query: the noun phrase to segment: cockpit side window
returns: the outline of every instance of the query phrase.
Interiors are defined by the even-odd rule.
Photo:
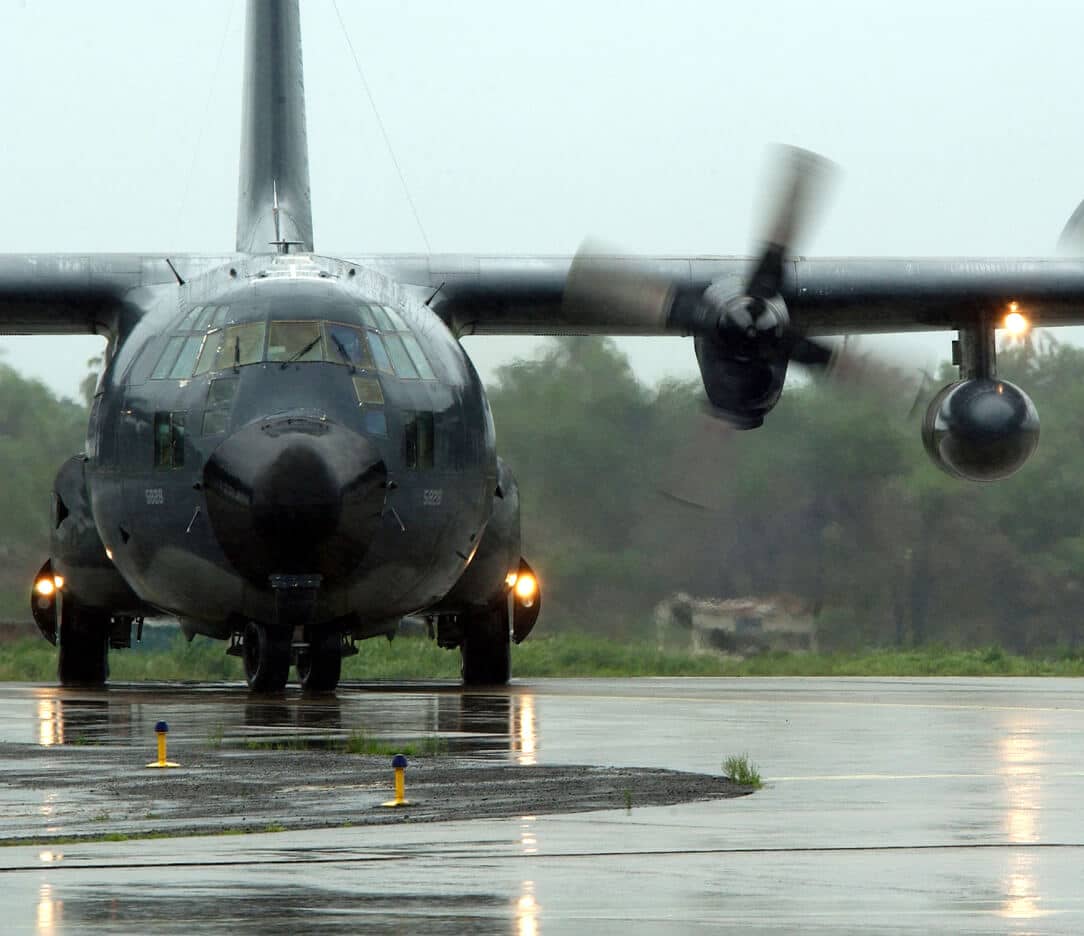
[[[206,306],[201,315],[197,318],[192,326],[194,330],[205,330],[213,320],[217,310],[215,306]]]
[[[185,339],[175,363],[169,374],[170,379],[185,379],[191,376],[193,367],[203,342],[202,337],[193,336]]]
[[[372,309],[368,304],[361,304],[358,311],[362,324],[370,328],[375,329],[380,328],[373,314]]]
[[[384,409],[384,397],[379,381],[374,377],[356,376],[352,379],[362,412],[366,433],[383,436],[387,436],[387,424]]]
[[[169,339],[151,374],[151,379],[167,379],[172,370],[186,340],[185,336],[174,336]]]
[[[396,326],[382,306],[372,304],[369,308],[377,323],[378,328],[383,331],[392,331],[396,330]]]
[[[195,323],[202,315],[204,310],[204,306],[193,306],[176,326],[179,331],[190,331],[195,329]]]
[[[203,419],[202,432],[204,436],[212,435],[225,432],[228,427],[232,405],[238,386],[238,379],[232,376],[213,379],[209,384]]]
[[[403,333],[400,337],[412,362],[423,380],[435,380],[435,375],[416,337],[409,333]]]
[[[404,346],[399,335],[384,335],[384,341],[398,377],[416,379],[419,375],[411,359]]]
[[[393,307],[385,305],[380,307],[385,315],[391,321],[391,329],[397,331],[409,331],[409,327],[398,313]]]
[[[207,330],[220,327],[229,321],[230,305],[198,305],[192,307],[180,320],[175,327],[176,331],[181,332],[207,331]]]
[[[373,357],[379,370],[386,373],[394,373],[389,354],[380,335],[375,332],[369,332],[367,336]]]

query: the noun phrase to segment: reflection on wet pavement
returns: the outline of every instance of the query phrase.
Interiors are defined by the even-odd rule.
[[[34,719],[25,718],[22,705],[8,701],[0,719],[0,743],[35,743],[41,747],[142,743],[152,735],[155,722],[166,718],[173,727],[175,740],[215,740],[228,746],[289,740],[291,748],[325,749],[359,731],[371,737],[405,742],[421,737],[441,736],[451,754],[528,765],[537,763],[538,740],[534,700],[532,694],[441,692],[354,693],[317,697],[251,698],[246,691],[234,687],[196,693],[173,686],[152,687],[120,686],[104,693],[42,688],[33,689]]]
[[[66,693],[44,688],[0,687],[0,740],[7,743],[0,772],[27,769],[19,748],[113,758],[117,772],[150,750],[154,719],[170,720],[180,752],[195,751],[217,732],[225,749],[243,758],[249,741],[295,739],[314,750],[357,732],[399,741],[439,734],[457,754],[480,766],[636,765],[716,773],[725,755],[747,750],[769,781],[765,790],[744,799],[566,815],[533,813],[498,819],[396,824],[265,835],[0,848],[0,901],[11,924],[3,933],[148,932],[211,933],[318,932],[547,934],[618,931],[629,933],[707,931],[726,926],[748,932],[929,932],[1078,933],[1084,931],[1084,900],[1079,871],[1084,854],[1084,742],[1084,683],[1070,680],[749,680],[539,681],[504,692],[463,693],[449,686],[348,686],[334,698],[252,700],[235,687],[120,687],[108,693]],[[0,821],[32,807],[39,827],[56,826],[58,811],[79,794],[45,779],[33,792],[0,788]],[[321,777],[297,776],[297,790],[320,787]],[[495,793],[481,782],[479,799]]]

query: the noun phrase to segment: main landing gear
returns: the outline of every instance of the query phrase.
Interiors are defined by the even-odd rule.
[[[460,616],[460,622],[463,629],[462,641],[460,645],[462,678],[464,685],[506,685],[511,677],[511,624],[507,599],[489,608]]]
[[[32,615],[42,635],[51,643],[59,646],[58,673],[59,682],[64,686],[102,687],[108,678],[108,653],[113,622],[110,614],[102,610],[83,606],[69,593],[62,591],[64,584],[62,577],[54,574],[51,561],[47,561],[35,577],[30,596]]]
[[[335,690],[340,678],[343,653],[343,636],[337,631],[326,631],[310,637],[307,648],[299,648],[297,656],[297,673],[303,689],[310,692],[331,692]]]
[[[460,649],[462,681],[465,686],[494,686],[507,684],[511,676],[511,642],[521,643],[531,632],[541,610],[541,595],[536,575],[526,561],[521,559],[518,570],[506,579],[506,590],[488,607],[450,616],[438,617],[438,642],[445,646],[454,646],[457,640]]]
[[[108,678],[108,655],[111,621],[109,612],[81,607],[71,596],[64,596],[61,600],[60,616],[58,678],[62,686],[102,687]]]

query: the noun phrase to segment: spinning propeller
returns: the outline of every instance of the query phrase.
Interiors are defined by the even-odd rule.
[[[581,250],[572,264],[566,286],[566,300],[580,316],[620,313],[623,320],[657,327],[667,325],[709,342],[734,361],[763,361],[790,360],[823,371],[834,359],[833,345],[805,337],[791,322],[783,294],[788,262],[817,209],[835,166],[812,152],[793,147],[780,147],[776,163],[777,181],[773,189],[776,195],[757,259],[743,284],[719,280],[698,295],[689,295],[687,285],[646,268],[605,260],[589,247]]]

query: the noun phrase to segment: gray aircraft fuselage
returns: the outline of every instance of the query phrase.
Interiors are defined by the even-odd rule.
[[[407,613],[434,605],[452,589],[474,554],[491,511],[497,468],[492,421],[481,380],[461,347],[435,313],[379,274],[311,255],[271,255],[243,259],[158,295],[129,333],[121,333],[93,403],[85,463],[86,492],[105,553],[132,593],[114,580],[113,609],[137,615],[156,608],[179,616],[191,632],[227,638],[242,619],[271,620],[275,613],[271,575],[321,575],[313,625],[354,617],[350,633],[381,632]],[[92,579],[66,567],[60,551],[53,568],[75,587]],[[100,605],[105,595],[74,596]],[[317,344],[294,361],[312,335]]]

